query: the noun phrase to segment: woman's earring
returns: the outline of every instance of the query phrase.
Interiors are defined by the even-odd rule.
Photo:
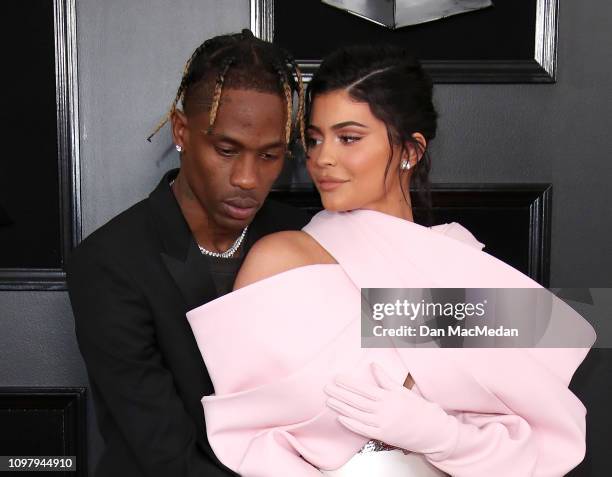
[[[176,149],[179,153],[182,152],[182,146],[181,146],[178,144],[176,144],[175,147]]]
[[[408,160],[405,159],[401,161],[400,168],[401,170],[406,171],[404,170],[409,170],[411,166]]]

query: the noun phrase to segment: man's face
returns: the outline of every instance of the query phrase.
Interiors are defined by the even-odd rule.
[[[206,111],[182,117],[183,126],[175,126],[175,141],[183,147],[181,171],[194,197],[202,208],[210,227],[228,230],[240,230],[251,222],[255,214],[262,205],[273,183],[281,172],[286,151],[285,134],[286,112],[284,103],[279,95],[248,90],[234,89],[224,89],[212,131],[208,133],[210,113]]]

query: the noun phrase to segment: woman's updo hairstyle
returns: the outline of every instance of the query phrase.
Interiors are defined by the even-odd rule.
[[[422,133],[428,144],[435,137],[437,128],[437,113],[433,104],[433,82],[417,60],[403,48],[390,45],[377,45],[375,46],[352,46],[339,49],[326,57],[308,85],[307,96],[307,118],[309,118],[313,102],[318,95],[338,90],[346,90],[351,97],[357,101],[367,103],[375,116],[386,124],[390,145],[397,145],[403,148],[406,143],[421,152],[422,156],[417,165],[413,167],[411,187],[416,193],[413,197],[412,204],[425,208],[427,215],[425,221],[430,223],[431,198],[429,176],[431,162],[428,152],[411,136],[415,133]],[[405,182],[400,181],[405,198],[406,196]],[[390,156],[386,171],[388,173],[391,162]]]

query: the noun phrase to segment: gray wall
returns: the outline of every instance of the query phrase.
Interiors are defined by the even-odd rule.
[[[83,237],[87,235],[110,218],[147,195],[165,171],[178,165],[176,153],[171,147],[169,131],[166,127],[149,144],[145,139],[168,110],[176,92],[186,59],[204,39],[219,34],[239,30],[249,25],[249,0],[104,0],[77,0],[82,187]],[[87,376],[74,336],[74,324],[66,292],[0,292],[0,386],[87,386]],[[92,471],[103,443],[97,432],[93,410],[89,401],[89,466]]]
[[[561,0],[558,83],[554,85],[446,85],[437,87],[437,102],[441,115],[440,133],[434,148],[434,181],[455,182],[549,182],[554,183],[551,286],[611,287],[612,255],[609,244],[612,233],[612,194],[608,182],[612,177],[611,142],[608,132],[612,118],[612,66],[608,46],[612,4],[605,0],[585,2]],[[204,38],[249,26],[248,0],[184,0],[169,2],[161,0],[77,0],[80,91],[83,222],[84,236],[130,205],[147,195],[164,171],[177,164],[167,127],[150,144],[144,140],[167,110],[174,95],[187,56]],[[0,386],[78,386],[87,384],[86,374],[73,335],[73,323],[66,292],[0,292]],[[609,354],[597,352],[579,377],[580,395],[589,410],[591,458],[584,466],[602,469],[608,459],[601,440],[612,425],[605,398],[612,395],[611,385],[600,382],[601,376],[612,374]],[[90,408],[90,467],[95,463],[101,447]]]
[[[603,0],[584,2],[560,0],[560,13],[558,64],[558,82],[553,85],[452,85],[437,87],[438,105],[442,115],[440,134],[434,149],[434,180],[476,182],[549,182],[553,184],[553,211],[551,277],[551,287],[571,286],[612,287],[612,255],[609,244],[612,237],[612,194],[608,184],[612,177],[610,126],[612,119],[612,65],[609,48],[612,10],[612,4]]]

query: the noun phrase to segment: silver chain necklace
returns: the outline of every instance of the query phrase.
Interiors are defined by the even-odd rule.
[[[248,228],[248,224],[242,231],[240,235],[232,245],[226,251],[222,252],[214,252],[206,249],[199,244],[197,244],[199,249],[202,254],[213,257],[218,258],[231,258],[236,252],[240,247],[246,235]],[[171,188],[175,180],[172,180],[169,184]]]
[[[246,235],[248,224],[242,231],[241,235],[237,239],[230,248],[223,252],[216,252],[210,251],[198,244],[199,249],[202,254],[218,258],[230,258],[234,255],[241,245]]]

